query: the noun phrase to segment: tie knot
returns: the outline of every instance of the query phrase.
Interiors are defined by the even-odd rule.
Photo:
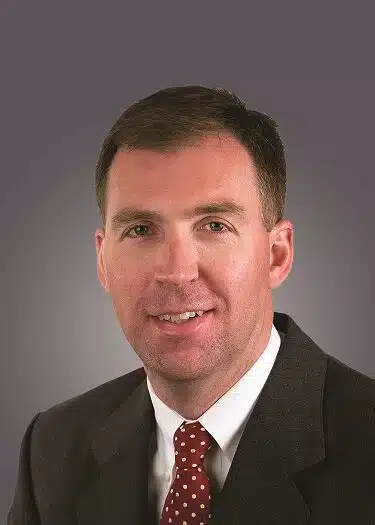
[[[184,422],[176,431],[174,435],[175,458],[176,468],[184,469],[199,468],[203,465],[204,458],[207,451],[211,449],[213,438],[205,428],[199,422],[189,423]]]

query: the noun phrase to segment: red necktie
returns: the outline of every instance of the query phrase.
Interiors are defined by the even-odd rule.
[[[211,450],[213,438],[199,422],[184,423],[176,430],[174,437],[176,476],[166,497],[161,516],[160,525],[207,525],[211,517],[210,510],[210,502],[211,498],[209,481],[203,464],[206,451]]]

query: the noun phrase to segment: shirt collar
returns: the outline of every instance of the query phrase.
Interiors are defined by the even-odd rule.
[[[232,460],[240,437],[253,408],[270,373],[276,358],[281,342],[280,336],[275,326],[272,325],[269,341],[264,351],[250,369],[221,397],[203,414],[196,420],[187,420],[164,403],[156,394],[147,375],[147,385],[154,409],[156,422],[164,438],[171,448],[173,446],[173,436],[178,427],[185,421],[190,422],[199,421],[214,438],[227,458]]]

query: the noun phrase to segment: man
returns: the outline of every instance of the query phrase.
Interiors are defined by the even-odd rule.
[[[283,147],[275,122],[266,115],[247,109],[237,97],[225,90],[188,86],[161,90],[130,106],[119,118],[105,139],[97,165],[96,190],[103,225],[95,233],[99,281],[111,297],[117,317],[127,339],[145,366],[36,415],[27,428],[21,447],[19,475],[8,525],[100,525],[109,524],[240,525],[368,525],[375,522],[375,381],[353,370],[323,352],[288,315],[273,311],[272,292],[286,280],[293,263],[293,225],[283,217],[286,183],[286,171]]]

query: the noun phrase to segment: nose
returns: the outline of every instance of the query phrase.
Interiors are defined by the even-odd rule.
[[[170,241],[166,241],[160,249],[157,263],[155,267],[155,280],[159,282],[180,285],[198,279],[198,259],[196,247],[193,243],[179,237]]]

